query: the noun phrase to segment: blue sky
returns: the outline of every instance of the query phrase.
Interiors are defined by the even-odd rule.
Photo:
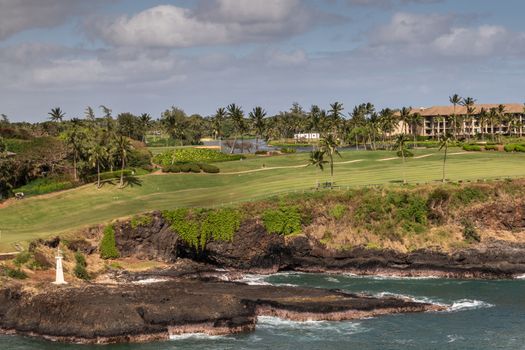
[[[115,112],[149,113],[155,117],[172,105],[181,107],[188,113],[213,114],[216,108],[234,102],[242,105],[246,111],[260,104],[271,114],[288,108],[297,101],[307,110],[312,103],[325,108],[333,101],[342,101],[347,112],[356,104],[370,101],[378,107],[425,106],[447,104],[448,96],[455,93],[476,98],[480,103],[525,102],[525,24],[522,19],[525,3],[520,0],[204,0],[189,1],[125,0],[0,0],[0,113],[5,113],[14,121],[26,120],[35,121],[44,120],[51,107],[60,106],[69,118],[82,116],[86,106],[107,105]]]

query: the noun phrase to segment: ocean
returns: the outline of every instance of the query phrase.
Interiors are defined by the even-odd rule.
[[[493,281],[473,280],[453,280],[433,278],[418,278],[362,277],[351,275],[308,274],[296,273],[281,273],[270,276],[249,275],[244,279],[247,283],[256,284],[270,283],[336,289],[352,292],[363,292],[375,295],[400,295],[423,301],[439,303],[449,306],[448,311],[413,314],[403,314],[344,322],[293,322],[271,317],[260,317],[256,331],[248,334],[212,337],[196,334],[175,337],[171,341],[146,344],[130,344],[99,346],[60,344],[16,336],[0,336],[0,349],[19,350],[48,350],[52,349],[77,350],[178,350],[275,349],[308,350],[312,349],[329,350],[356,349],[360,350],[377,349],[403,350],[408,349],[525,349],[525,279]]]

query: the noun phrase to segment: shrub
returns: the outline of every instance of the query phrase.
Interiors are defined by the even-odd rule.
[[[5,266],[0,266],[0,272],[5,276],[16,279],[25,279],[28,277],[26,273],[22,271],[19,267],[15,269]]]
[[[152,216],[148,215],[137,215],[133,216],[130,222],[131,227],[134,229],[140,226],[142,226],[142,227],[150,225],[153,219]]]
[[[200,168],[206,173],[219,173],[220,171],[220,169],[216,166],[204,163],[200,163],[202,164],[199,164]]]
[[[280,152],[283,153],[287,154],[296,153],[296,149],[291,147],[284,147],[280,149]]]
[[[201,247],[203,247],[209,239],[213,239],[215,241],[232,241],[235,233],[239,229],[241,221],[241,215],[237,210],[231,209],[220,209],[218,210],[208,212],[201,225]]]
[[[79,252],[75,252],[75,258],[76,264],[73,272],[76,277],[83,280],[89,280],[90,276],[86,268],[87,268],[87,263],[85,258],[83,254]]]
[[[507,152],[514,152],[516,147],[516,144],[507,144],[504,146],[504,150]]]
[[[520,152],[525,152],[525,145],[516,145],[515,150],[515,151]]]
[[[286,235],[298,233],[301,231],[301,225],[302,223],[301,216],[297,207],[295,206],[287,206],[281,205],[278,209],[274,209],[266,210],[263,214],[262,219],[267,232],[272,233]]]
[[[339,220],[345,215],[347,211],[347,207],[344,205],[340,204],[336,204],[330,211],[330,217],[331,215],[334,219]]]
[[[267,153],[267,151],[262,150],[258,150],[254,153],[257,155],[266,155]]]
[[[166,166],[162,168],[162,172],[169,173],[180,173],[181,171],[180,167],[179,166],[174,164],[175,165],[172,165]]]
[[[100,244],[100,254],[101,258],[106,259],[110,259],[119,258],[120,254],[116,246],[115,235],[115,231],[113,225],[109,225],[105,227],[102,240]]]
[[[49,178],[41,178],[34,180],[27,184],[14,190],[14,192],[23,192],[27,196],[44,194],[58,191],[73,188],[74,184],[69,181],[61,179]]]
[[[464,227],[463,232],[463,237],[466,241],[471,242],[478,242],[482,241],[475,227],[472,223],[472,222],[465,220],[463,223]]]
[[[170,165],[174,162],[207,163],[236,160],[242,159],[242,155],[232,155],[209,149],[193,148],[184,148],[180,149],[175,149],[167,151],[157,155],[153,159],[154,163],[166,166]]]
[[[31,253],[26,251],[18,254],[13,261],[14,264],[19,267],[28,262],[31,258]]]
[[[491,150],[497,151],[499,150],[497,145],[485,145],[484,147],[486,151]]]
[[[427,207],[431,207],[442,204],[449,200],[450,196],[450,193],[445,189],[441,187],[439,187],[435,189],[428,195],[427,202]]]
[[[480,151],[482,150],[481,146],[477,145],[474,145],[466,144],[462,146],[465,151]]]
[[[455,195],[455,199],[460,202],[460,203],[465,205],[470,203],[473,202],[477,202],[485,200],[487,197],[487,195],[482,189],[474,187],[464,187],[456,192]]]
[[[197,164],[189,164],[190,171],[193,173],[200,173],[201,171],[201,169],[199,165]]]
[[[179,167],[181,172],[185,172],[186,173],[191,171],[191,168],[189,164],[180,164]]]

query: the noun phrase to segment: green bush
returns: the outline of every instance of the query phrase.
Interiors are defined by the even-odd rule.
[[[216,166],[204,163],[200,163],[202,164],[199,164],[200,168],[206,173],[219,173],[220,171],[220,169]]]
[[[75,252],[75,258],[76,264],[73,271],[75,276],[80,279],[85,280],[89,280],[90,276],[86,268],[87,268],[87,263],[85,258],[83,254],[79,252]]]
[[[487,197],[487,195],[482,189],[474,187],[465,187],[460,189],[456,192],[454,196],[457,201],[459,201],[459,203],[464,205],[469,204],[473,202],[479,202],[485,200]]]
[[[201,210],[191,211],[185,208],[181,208],[170,211],[164,211],[163,216],[170,224],[172,229],[189,245],[198,250],[203,250],[210,240],[219,241],[231,241],[241,222],[241,216],[238,210],[232,209]]]
[[[516,144],[507,144],[504,146],[504,150],[507,152],[514,152],[516,148]]]
[[[103,237],[99,247],[100,253],[101,258],[106,259],[112,259],[119,258],[120,254],[116,246],[115,235],[115,231],[113,225],[109,225],[104,228]]]
[[[20,268],[15,269],[5,266],[0,266],[0,274],[6,276],[10,278],[19,279],[25,279],[28,277],[26,273],[21,270],[20,269]]]
[[[191,171],[191,168],[189,164],[180,164],[179,167],[181,172],[185,172],[186,173]]]
[[[180,166],[173,164],[175,165],[172,165],[166,166],[162,168],[162,172],[167,173],[180,173],[181,171]]]
[[[337,220],[339,220],[345,215],[347,211],[347,207],[345,205],[339,204],[337,204],[333,206],[330,211],[330,216]]]
[[[490,145],[488,144],[484,146],[484,149],[488,151],[489,150],[499,151],[498,150],[498,146],[496,145]]]
[[[289,154],[296,153],[296,149],[291,147],[284,147],[280,149],[281,154],[282,153]]]
[[[463,150],[468,151],[480,151],[482,150],[481,146],[477,145],[474,145],[466,144],[464,145],[463,146]]]
[[[27,196],[44,194],[58,191],[73,188],[74,184],[70,181],[61,179],[49,178],[40,178],[34,180],[27,184],[12,191],[15,192],[23,192]]]
[[[27,251],[25,251],[18,254],[13,261],[14,264],[19,267],[27,263],[31,258],[31,253]]]
[[[276,234],[287,235],[298,233],[302,232],[301,231],[302,222],[298,207],[294,206],[288,206],[282,205],[277,209],[272,209],[266,210],[263,214],[262,219],[267,232]]]
[[[463,223],[464,227],[463,232],[463,238],[468,242],[478,242],[482,241],[474,225],[469,221],[464,221]]]
[[[134,216],[133,216],[130,222],[131,227],[134,229],[140,226],[142,227],[150,225],[152,223],[153,217],[150,215],[136,215]]]
[[[209,163],[227,161],[238,160],[242,159],[242,155],[232,155],[209,149],[193,148],[183,148],[179,149],[175,149],[167,151],[157,155],[153,159],[154,163],[159,164],[163,166],[167,166],[173,163],[185,162],[194,163]]]
[[[525,145],[516,145],[515,150],[515,151],[520,152],[525,152]]]
[[[189,164],[190,172],[195,173],[200,173],[201,171],[201,169],[199,165],[197,164]]]

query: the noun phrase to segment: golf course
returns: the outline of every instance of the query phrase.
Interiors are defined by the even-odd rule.
[[[317,183],[331,181],[329,165],[322,171],[313,166],[308,166],[308,153],[269,157],[255,157],[237,161],[215,163],[220,169],[220,174],[167,174],[159,172],[141,176],[122,189],[113,184],[107,183],[99,189],[91,183],[77,188],[19,200],[11,200],[0,206],[0,252],[14,251],[16,244],[24,245],[31,239],[48,237],[59,234],[73,234],[82,228],[147,211],[170,209],[178,207],[207,207],[235,205],[240,202],[257,200],[279,194],[315,190]],[[344,151],[334,161],[334,174],[335,190],[358,186],[378,185],[401,186],[404,176],[409,185],[440,182],[442,177],[443,153],[433,149],[414,150],[414,157],[406,159],[405,165],[393,151]],[[465,152],[458,148],[450,148],[446,166],[446,178],[451,182],[485,180],[510,177],[522,177],[525,173],[525,154],[500,152]]]

